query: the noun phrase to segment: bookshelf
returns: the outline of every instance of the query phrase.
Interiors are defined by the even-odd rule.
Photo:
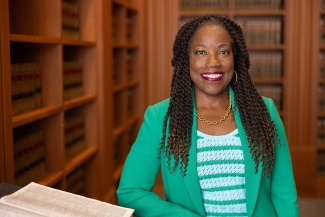
[[[312,43],[313,50],[312,57],[312,71],[313,69],[312,78],[312,93],[315,97],[312,98],[312,114],[311,127],[312,125],[311,134],[311,138],[312,144],[314,148],[315,156],[316,160],[314,170],[316,174],[315,191],[316,196],[321,197],[325,197],[325,148],[324,131],[325,127],[324,124],[325,116],[324,101],[325,97],[324,93],[325,81],[324,67],[325,41],[325,34],[324,30],[325,24],[325,2],[321,0],[313,1],[312,10],[312,17],[313,21],[312,32],[313,32]]]
[[[115,192],[124,160],[137,132],[143,114],[144,98],[143,38],[143,2],[132,0],[63,0],[59,1],[41,0],[5,0],[0,2],[1,76],[1,124],[0,181],[6,182],[23,186],[32,181],[49,186],[109,202],[116,203]],[[113,157],[118,149],[118,158]],[[120,137],[118,146],[114,142]],[[119,35],[112,35],[116,29]]]
[[[141,47],[144,36],[138,30],[142,28],[143,10],[144,2],[134,0],[128,1],[114,0],[112,3],[112,24],[111,22],[112,55],[111,59],[112,63],[112,73],[111,78],[113,82],[112,87],[113,117],[113,131],[114,167],[114,183],[117,187],[124,161],[135,139],[142,120],[144,109],[144,98],[142,98],[144,92],[144,88],[142,84],[144,77],[143,59],[142,59],[144,50]]]

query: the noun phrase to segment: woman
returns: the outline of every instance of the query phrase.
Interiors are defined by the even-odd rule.
[[[174,70],[170,98],[148,108],[145,114],[144,121],[137,138],[126,160],[117,192],[119,205],[135,209],[135,216],[255,216],[259,217],[270,216],[299,216],[296,191],[289,150],[283,125],[272,99],[261,97],[252,84],[248,71],[250,62],[241,28],[230,19],[211,15],[207,15],[188,22],[179,31],[174,42],[172,63]],[[162,199],[152,191],[157,175],[161,168],[166,200]]]

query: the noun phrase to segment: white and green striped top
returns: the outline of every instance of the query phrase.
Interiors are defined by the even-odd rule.
[[[217,136],[207,135],[197,130],[197,168],[201,190],[206,216],[223,216],[240,217],[247,216],[245,181],[245,169],[243,151],[237,129],[227,135]]]

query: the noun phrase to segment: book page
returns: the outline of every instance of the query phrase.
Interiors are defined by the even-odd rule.
[[[11,217],[47,217],[44,215],[40,214],[26,210],[11,206],[12,205],[0,203],[0,216]]]
[[[41,185],[32,182],[28,185],[24,187],[16,192],[10,195],[4,197],[0,199],[0,203],[8,204],[12,206],[39,213],[40,214],[46,216],[79,217],[90,217],[94,216],[113,217],[130,217],[134,211],[133,209],[126,208],[114,205],[78,195]]]

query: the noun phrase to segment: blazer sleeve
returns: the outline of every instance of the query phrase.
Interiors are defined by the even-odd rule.
[[[271,117],[274,122],[280,141],[280,145],[277,145],[275,149],[275,162],[273,170],[271,176],[271,197],[278,217],[295,217],[300,216],[299,213],[297,194],[296,189],[293,171],[290,153],[284,126],[272,99],[266,99],[266,104],[269,111]]]
[[[152,217],[159,216],[166,216],[170,217],[175,216],[179,217],[184,216],[184,217],[199,216],[195,213],[180,206],[164,200],[158,195],[152,192],[161,163],[158,157],[159,146],[162,135],[163,118],[159,117],[157,112],[154,106],[150,106],[146,110],[143,123],[141,127],[136,140],[131,149],[125,162],[117,192],[118,200],[119,205],[130,208],[135,209],[134,216],[148,216]],[[163,158],[164,153],[162,153]]]

